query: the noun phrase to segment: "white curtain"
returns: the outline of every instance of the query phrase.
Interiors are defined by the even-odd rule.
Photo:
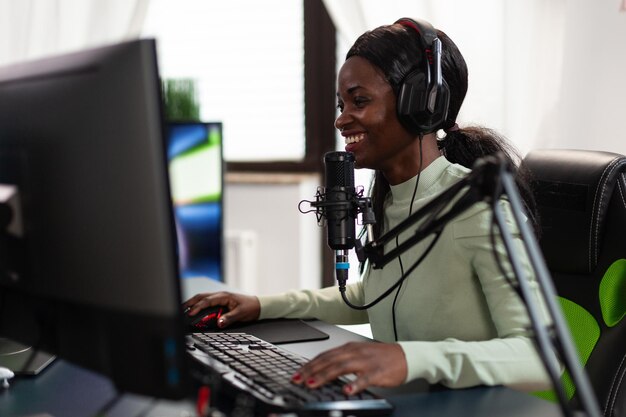
[[[58,54],[109,43],[117,42],[138,37],[142,27],[149,0],[0,0],[0,66],[20,61],[34,59],[49,55]]]
[[[619,124],[626,113],[626,53],[626,15],[622,0],[591,2],[583,0],[527,0],[522,2],[514,0],[390,0],[383,2],[375,0],[323,0],[340,34],[340,43],[348,46],[364,31],[406,16],[424,19],[443,30],[457,43],[467,62],[470,74],[468,94],[459,118],[459,124],[477,124],[496,129],[510,139],[522,153],[538,148],[570,148],[606,150],[626,154],[626,139]],[[339,50],[340,57],[346,54]]]

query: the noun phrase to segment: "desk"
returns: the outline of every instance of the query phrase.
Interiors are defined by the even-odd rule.
[[[92,416],[115,397],[115,391],[110,381],[102,376],[58,359],[38,376],[13,380],[10,388],[0,392],[0,417],[35,416],[73,417]],[[422,381],[417,382],[394,389],[374,389],[395,405],[396,409],[393,415],[397,417],[420,416],[426,417],[461,416],[553,417],[562,416],[559,407],[526,394],[502,387],[481,387],[459,390],[438,390],[427,393],[428,387]],[[154,400],[141,396],[124,394],[106,414],[110,417],[123,417],[139,415],[150,417],[189,417],[194,415],[194,404],[190,401],[177,401]],[[330,339],[303,343],[294,343],[279,345],[284,348],[307,357],[311,357],[322,351],[349,341],[369,340],[362,336],[320,321],[313,321],[309,324],[328,334]],[[227,289],[223,284],[212,281],[195,279],[184,282],[183,291],[184,298],[197,292]]]

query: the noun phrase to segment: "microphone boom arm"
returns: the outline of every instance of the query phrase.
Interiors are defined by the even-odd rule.
[[[386,254],[382,253],[379,249],[405,231],[434,210],[446,204],[464,188],[468,186],[478,174],[473,172],[466,177],[452,186],[440,195],[383,235],[360,248],[356,248],[359,259],[368,259],[374,269],[379,269],[383,267],[432,233],[442,229],[452,219],[463,212],[477,202],[483,199],[470,187],[458,201],[456,205],[443,215],[425,224],[415,231],[414,235]]]
[[[549,273],[533,232],[526,223],[523,215],[524,209],[508,163],[501,157],[489,156],[479,160],[467,176],[455,184],[379,238],[369,242],[364,246],[356,248],[360,260],[367,258],[373,268],[381,268],[433,233],[440,232],[448,222],[462,213],[477,202],[484,201],[490,204],[493,210],[495,224],[500,232],[506,253],[518,285],[516,289],[528,312],[536,346],[556,393],[558,401],[564,416],[571,417],[575,415],[565,393],[556,364],[552,358],[557,353],[566,370],[570,375],[581,407],[587,417],[598,417],[602,415],[591,385],[582,367],[568,327],[557,304],[557,296]],[[544,323],[540,316],[537,301],[533,296],[529,282],[523,271],[521,258],[514,248],[512,235],[507,226],[505,216],[497,202],[501,196],[506,196],[510,204],[514,221],[517,226],[549,316],[549,322]],[[386,254],[379,249],[421,220],[424,220],[412,236]],[[447,206],[448,210],[442,213]]]

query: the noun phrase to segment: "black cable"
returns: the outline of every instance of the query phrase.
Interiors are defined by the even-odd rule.
[[[491,196],[488,199],[491,216],[489,234],[491,250],[497,267],[509,286],[521,297],[521,293],[517,284],[505,269],[503,261],[496,248],[497,243],[496,241],[497,237],[495,232],[497,228],[501,233],[495,219],[496,206],[501,201],[500,196],[503,195],[503,189],[501,181],[499,180],[494,184]]]
[[[397,289],[393,300],[391,309],[392,315],[392,320],[394,335],[394,341],[398,341],[397,325],[396,316],[396,305],[402,286],[402,281]],[[404,270],[402,261],[400,256],[398,256],[399,263],[401,272],[401,276],[404,276]],[[398,236],[396,236],[396,247],[399,245],[398,240]]]
[[[414,203],[423,165],[423,149],[422,145],[423,134],[419,134],[419,149],[420,153],[419,164],[418,172],[414,188],[409,206],[409,213],[407,218],[411,216],[412,212],[413,204]],[[398,341],[397,325],[396,316],[396,305],[402,286],[401,282],[396,292],[392,305],[392,319],[394,334],[394,340]],[[400,256],[398,256],[399,264],[401,272],[401,276],[405,275],[402,261]],[[396,236],[395,240],[397,248],[399,245],[399,236]]]
[[[520,297],[521,298],[522,296],[518,285],[505,269],[503,260],[500,255],[496,249],[497,242],[496,241],[496,235],[495,231],[499,230],[495,221],[494,208],[492,204],[491,209],[491,217],[490,234],[489,232],[490,239],[490,243],[493,255],[497,266],[500,272],[508,283]]]
[[[513,289],[524,305],[526,305],[523,295],[519,286],[515,280],[509,274],[505,269],[503,260],[496,248],[497,242],[496,232],[499,228],[495,220],[495,205],[498,204],[498,199],[492,197],[492,202],[490,205],[491,212],[490,233],[489,232],[491,250],[497,267],[509,286]],[[525,330],[532,333],[533,329],[530,323],[529,325],[525,327]]]
[[[434,238],[420,258],[413,264],[405,274],[399,278],[397,282],[390,287],[377,298],[369,304],[358,306],[351,303],[347,298],[345,294],[346,288],[345,282],[339,284],[339,290],[345,303],[350,307],[357,310],[365,310],[372,307],[388,296],[395,289],[396,289],[425,258],[430,252],[441,235],[442,230],[436,232]]]

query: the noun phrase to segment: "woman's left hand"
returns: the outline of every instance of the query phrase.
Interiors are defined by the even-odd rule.
[[[400,345],[387,343],[352,342],[342,346],[323,352],[306,364],[292,377],[292,381],[297,384],[304,384],[311,388],[316,388],[343,375],[354,373],[358,377],[344,387],[344,394],[353,395],[371,386],[392,387],[404,383],[407,375],[407,367],[405,355]]]

